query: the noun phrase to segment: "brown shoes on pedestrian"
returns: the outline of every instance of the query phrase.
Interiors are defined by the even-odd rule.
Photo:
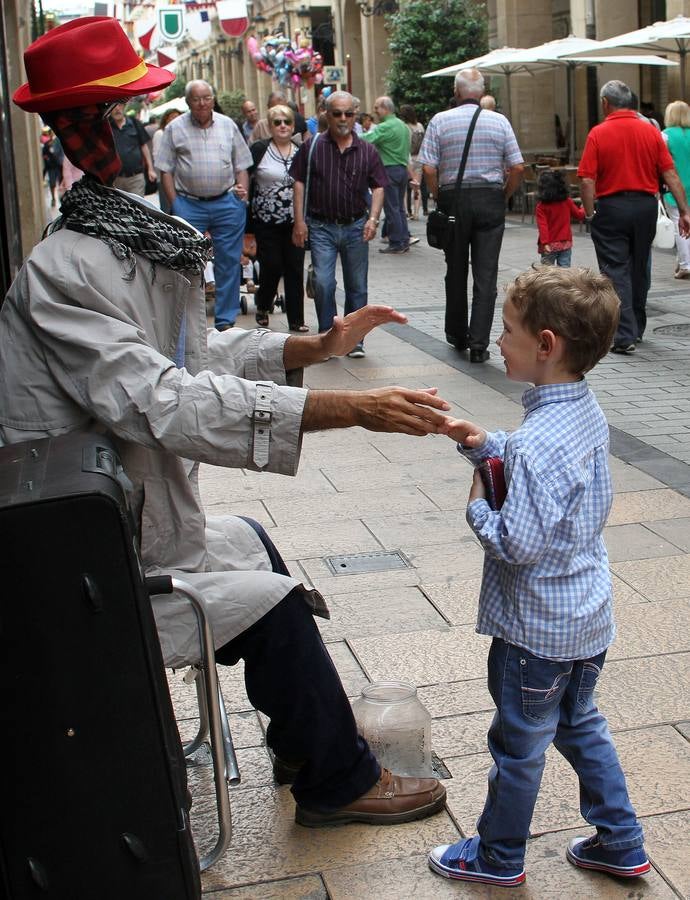
[[[333,826],[356,822],[377,825],[398,824],[424,818],[441,810],[445,806],[446,789],[436,778],[419,778],[396,775],[384,768],[378,781],[364,794],[349,805],[330,811],[317,812],[297,806],[294,820],[299,824],[309,827]]]

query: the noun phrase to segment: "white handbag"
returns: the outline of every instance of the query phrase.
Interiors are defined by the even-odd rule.
[[[656,226],[656,232],[653,241],[653,246],[659,249],[673,249],[675,246],[675,239],[677,231],[676,226],[670,218],[660,197],[658,203],[658,216]]]

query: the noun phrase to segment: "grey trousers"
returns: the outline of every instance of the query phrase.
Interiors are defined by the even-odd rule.
[[[144,173],[140,173],[132,176],[119,176],[113,181],[113,186],[121,190],[129,192],[141,196],[145,196],[145,182],[146,177]]]

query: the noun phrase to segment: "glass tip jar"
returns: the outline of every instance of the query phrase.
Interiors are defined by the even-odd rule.
[[[398,774],[421,777],[433,776],[431,750],[431,716],[418,698],[416,689],[413,685],[396,681],[372,683],[364,687],[360,696],[352,702],[354,716],[360,733],[366,740],[380,764]]]

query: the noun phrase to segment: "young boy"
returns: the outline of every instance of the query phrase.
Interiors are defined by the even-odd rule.
[[[503,432],[489,433],[469,421],[448,419],[447,432],[470,462],[497,456],[503,458],[508,494],[499,512],[489,508],[480,476],[476,470],[467,507],[467,521],[486,551],[476,631],[493,636],[488,663],[488,685],[497,710],[487,737],[494,764],[488,778],[488,795],[477,825],[478,836],[432,849],[428,861],[433,871],[450,878],[508,886],[524,883],[524,852],[549,744],[553,743],[579,775],[581,815],[597,830],[593,837],[572,839],[565,854],[574,865],[630,878],[649,872],[642,831],[629,800],[624,777],[605,719],[596,708],[593,693],[614,633],[611,580],[602,533],[613,498],[608,462],[608,426],[584,376],[608,351],[617,325],[619,302],[609,279],[586,270],[548,267],[521,274],[508,291],[503,310],[503,331],[498,342],[509,379],[535,384],[522,397],[525,414],[522,425],[509,436]]]

